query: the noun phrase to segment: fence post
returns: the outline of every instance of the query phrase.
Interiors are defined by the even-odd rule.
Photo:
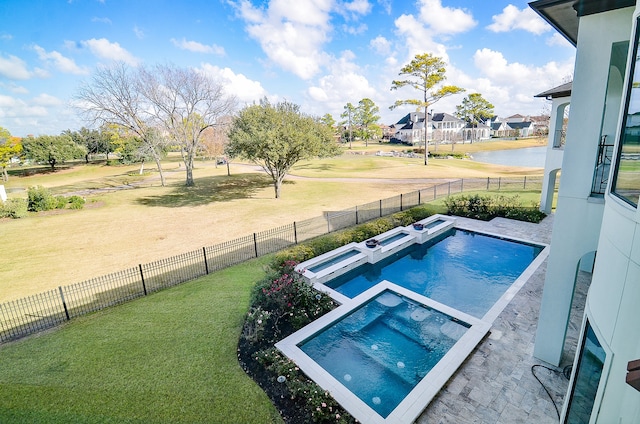
[[[206,275],[210,274],[209,273],[209,270],[208,265],[206,253],[206,247],[203,247],[203,254],[205,267]]]
[[[448,197],[450,197],[451,193],[451,181],[449,181],[448,184]]]
[[[437,185],[434,185],[433,188],[433,200],[435,200],[437,195],[436,189],[437,191]]]
[[[139,264],[139,269],[142,283],[144,295],[146,296],[147,295],[147,291],[144,277],[143,272],[142,266],[143,265]]]
[[[461,181],[461,188],[460,193],[463,193],[464,191],[464,179],[459,180]]]
[[[421,191],[419,188],[418,193],[418,205],[422,204],[421,203]]]
[[[359,224],[358,215],[358,207],[356,204],[355,209],[355,224],[357,225]]]
[[[328,212],[326,213],[327,225],[327,234],[331,232],[330,227],[330,213]]]
[[[254,242],[254,246],[255,256],[257,259],[258,255],[257,236],[256,234],[257,233],[253,233]]]
[[[379,202],[379,215],[380,217],[384,216],[382,214],[382,199],[380,199]]]
[[[298,244],[297,232],[297,228],[295,220],[293,223],[294,233],[294,240],[295,244]]]
[[[525,174],[524,179],[523,189],[527,190],[526,189],[526,181],[527,177]]]
[[[498,191],[500,190],[501,186],[501,177],[498,177]]]
[[[487,177],[487,186],[486,191],[489,191],[490,181],[490,177]]]
[[[403,196],[401,192],[400,197],[400,211],[403,211]]]
[[[59,291],[64,309],[67,321],[71,320],[70,319],[70,317],[67,306],[64,296],[63,291],[61,286],[59,286]]]

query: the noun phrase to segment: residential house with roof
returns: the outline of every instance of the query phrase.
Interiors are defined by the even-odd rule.
[[[424,143],[425,119],[425,114],[422,112],[411,112],[406,115],[395,124],[396,131],[394,137],[396,139],[405,144],[413,145],[416,144]],[[427,126],[427,139],[431,139],[433,134],[433,124]],[[430,118],[428,113],[428,118]]]
[[[434,138],[436,141],[444,143],[462,140],[462,132],[466,125],[466,122],[448,113],[435,113],[432,117],[434,132]]]
[[[550,137],[556,145],[563,107],[571,101],[561,163],[561,173],[550,249],[533,353],[535,357],[557,366],[570,359],[573,365],[567,394],[562,411],[561,423],[640,423],[640,243],[640,140],[636,117],[640,115],[640,68],[638,64],[640,37],[640,7],[635,0],[538,0],[529,5],[577,49],[570,97],[550,94],[553,102]],[[576,307],[573,303],[577,277],[580,272],[591,273],[591,279],[584,309],[577,352],[573,358],[563,358],[570,313]]]

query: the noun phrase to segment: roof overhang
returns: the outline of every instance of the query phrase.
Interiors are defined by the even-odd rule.
[[[583,16],[605,12],[627,7],[635,6],[635,0],[538,0],[530,3],[528,5],[569,41],[572,45],[576,46],[578,33],[579,22],[579,18]]]
[[[572,86],[572,82],[569,82],[545,91],[534,96],[535,97],[550,99],[563,97],[567,97],[571,95]]]

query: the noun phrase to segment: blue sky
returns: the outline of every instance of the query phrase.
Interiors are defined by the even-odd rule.
[[[576,50],[532,11],[525,1],[431,0],[408,1],[404,0],[185,0],[1,0],[0,8],[0,125],[15,135],[57,134],[66,129],[78,129],[84,125],[72,107],[78,87],[89,79],[96,67],[118,61],[140,66],[168,63],[197,69],[218,79],[244,105],[266,96],[273,101],[288,100],[301,105],[303,111],[315,115],[330,113],[338,120],[344,105],[369,97],[379,106],[383,123],[393,124],[412,108],[387,109],[396,99],[417,97],[418,93],[410,89],[390,92],[391,82],[415,54],[427,52],[443,58],[447,64],[447,82],[481,94],[495,105],[495,113],[505,117],[516,113],[537,115],[543,112],[546,102],[533,96],[570,79]],[[442,100],[433,106],[435,112],[453,112],[465,95],[456,95]]]

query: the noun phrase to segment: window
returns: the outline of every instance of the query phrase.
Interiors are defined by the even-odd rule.
[[[624,121],[617,153],[617,160],[614,172],[614,179],[611,191],[615,195],[636,208],[640,197],[640,72],[638,52],[638,45],[640,34],[638,20],[636,20],[636,32],[633,49],[633,55],[635,59],[631,64],[624,109]]]
[[[602,346],[601,346],[587,319],[585,334],[583,338],[580,356],[578,360],[576,376],[575,374],[569,402],[569,406],[565,417],[564,424],[579,424],[588,423],[592,414],[595,402],[597,390],[599,385],[603,370],[606,357],[606,353]]]

